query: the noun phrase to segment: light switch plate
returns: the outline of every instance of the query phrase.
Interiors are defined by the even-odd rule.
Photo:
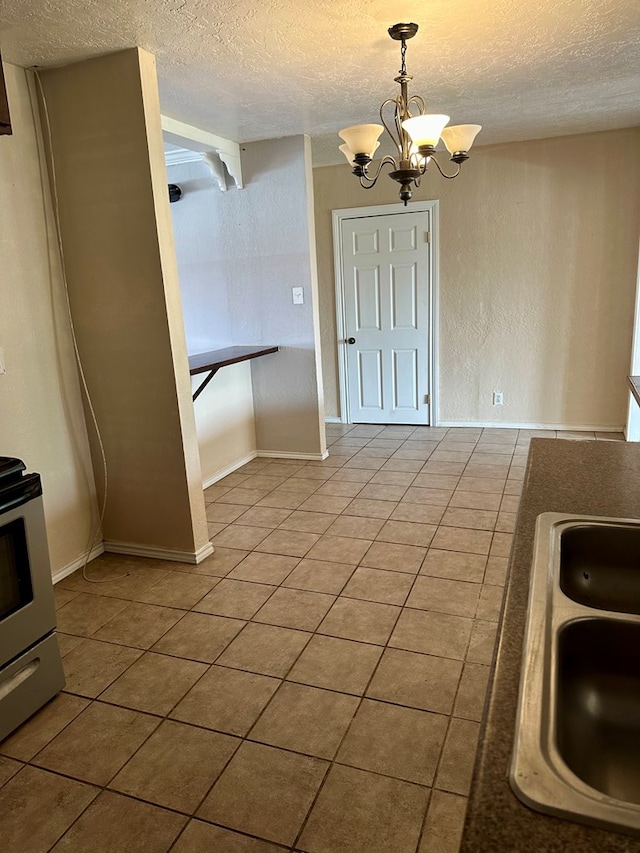
[[[4,351],[1,347],[0,350],[0,375],[6,374],[6,371],[4,355]]]
[[[292,287],[292,296],[293,304],[304,304],[304,287]]]

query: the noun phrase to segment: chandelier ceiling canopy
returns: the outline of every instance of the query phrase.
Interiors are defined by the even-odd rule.
[[[408,95],[408,83],[413,79],[406,71],[406,42],[417,34],[418,25],[414,23],[398,23],[388,29],[391,38],[401,42],[401,68],[395,80],[400,86],[400,94],[385,101],[380,108],[381,124],[365,124],[348,127],[338,132],[344,144],[339,147],[349,163],[363,188],[370,189],[375,185],[384,165],[393,166],[389,176],[400,184],[400,196],[405,206],[412,196],[412,186],[419,187],[421,178],[432,162],[443,177],[451,179],[458,175],[462,164],[469,156],[469,151],[482,125],[474,124],[447,126],[450,116],[426,113],[425,100],[419,95]],[[397,157],[385,155],[374,170],[370,171],[373,156],[380,144],[379,138],[386,129],[397,150]],[[437,160],[436,148],[441,138],[456,169],[451,175],[444,172]]]

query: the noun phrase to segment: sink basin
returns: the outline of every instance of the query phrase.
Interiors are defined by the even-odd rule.
[[[554,815],[633,834],[640,834],[640,521],[545,513],[537,518],[528,613],[510,784],[518,797],[530,807]]]
[[[610,611],[640,614],[640,526],[623,526],[608,524],[578,524],[562,531],[560,538],[560,586],[565,595],[584,605]]]

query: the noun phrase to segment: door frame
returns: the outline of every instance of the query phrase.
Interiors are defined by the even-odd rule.
[[[402,204],[393,204],[332,210],[333,240],[335,283],[337,352],[340,408],[340,422],[349,423],[349,402],[347,376],[345,297],[342,264],[343,247],[342,242],[342,224],[344,220],[424,212],[430,213],[430,241],[426,244],[428,253],[429,285],[428,301],[429,309],[429,364],[428,381],[431,400],[430,407],[430,426],[439,426],[439,409],[438,386],[439,366],[438,362],[439,296],[439,199],[421,202],[413,202],[406,207]]]

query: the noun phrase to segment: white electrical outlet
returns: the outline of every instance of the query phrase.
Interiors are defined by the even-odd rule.
[[[494,391],[493,394],[493,405],[495,406],[499,406],[503,405],[503,394],[502,392]]]
[[[0,375],[6,374],[6,371],[4,355],[4,351],[1,347],[0,350]]]
[[[304,304],[304,287],[292,287],[292,298],[293,304]]]

